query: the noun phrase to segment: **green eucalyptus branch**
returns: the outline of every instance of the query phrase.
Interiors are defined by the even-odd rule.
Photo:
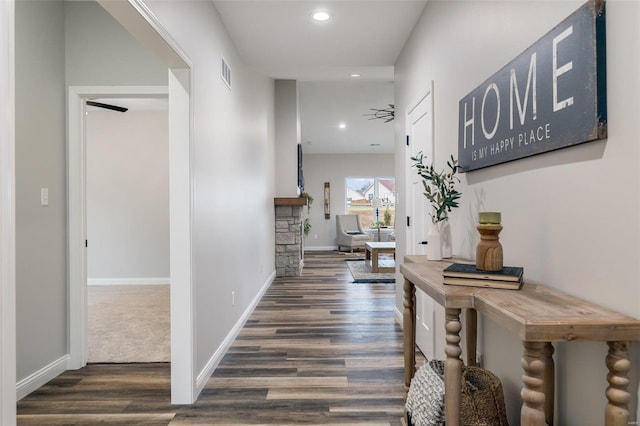
[[[429,201],[434,211],[431,215],[433,224],[447,219],[452,209],[458,207],[458,201],[462,194],[455,189],[455,184],[461,182],[456,175],[459,170],[458,162],[452,155],[447,162],[447,169],[439,172],[434,169],[433,164],[427,165],[423,164],[426,158],[421,151],[416,156],[410,158],[414,162],[413,167],[416,167],[418,175],[421,176],[425,196]]]

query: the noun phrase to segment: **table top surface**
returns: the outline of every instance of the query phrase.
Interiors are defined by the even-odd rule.
[[[446,308],[474,308],[527,341],[597,341],[640,340],[640,320],[622,314],[541,285],[525,282],[521,290],[509,290],[443,285],[442,270],[455,261],[463,261],[459,259],[448,261],[425,261],[423,257],[407,256],[399,269],[405,278],[430,296],[438,303]]]
[[[394,242],[366,242],[365,244],[368,248],[383,249],[395,249],[396,247],[396,243]]]

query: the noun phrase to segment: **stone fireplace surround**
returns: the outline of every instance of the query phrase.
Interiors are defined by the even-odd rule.
[[[307,204],[307,199],[300,197],[274,198],[275,214],[275,250],[276,276],[280,277],[291,276],[300,276],[304,264],[302,214],[302,210]]]

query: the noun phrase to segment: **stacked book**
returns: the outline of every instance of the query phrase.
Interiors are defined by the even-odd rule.
[[[444,285],[453,285],[479,287],[505,289],[510,289],[519,290],[523,283],[523,267],[505,267],[499,271],[483,271],[476,269],[475,264],[467,264],[455,263],[443,270]]]

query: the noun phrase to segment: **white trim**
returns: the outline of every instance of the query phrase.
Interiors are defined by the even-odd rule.
[[[397,306],[394,309],[394,316],[396,320],[403,329],[404,326],[403,317],[403,313],[399,310]]]
[[[16,388],[17,399],[19,400],[28,395],[59,375],[66,371],[69,358],[69,355],[65,355],[18,382]]]
[[[67,239],[69,293],[69,352],[70,358],[68,364],[69,368],[74,369],[80,368],[86,364],[86,293],[85,289],[86,277],[86,254],[84,241],[86,237],[86,230],[84,204],[85,183],[84,170],[84,145],[82,141],[84,137],[84,110],[82,94],[83,90],[69,87],[67,101],[67,215],[68,234]]]
[[[153,285],[170,285],[170,277],[158,277],[156,278],[91,278],[87,280],[87,284],[91,286],[116,286]]]
[[[169,92],[167,86],[69,86],[68,93],[67,178],[68,208],[68,264],[69,286],[69,369],[79,369],[87,363],[87,316],[86,307],[87,303],[86,286],[87,281],[86,260],[86,186],[85,141],[85,100],[95,97],[107,98],[124,97],[166,96]]]
[[[337,251],[339,247],[335,246],[308,246],[304,247],[304,252],[310,251],[308,252],[321,251]]]
[[[193,131],[191,84],[191,69],[169,69],[169,136],[170,180],[170,266],[171,286],[170,290],[171,308],[171,404],[192,404],[197,398],[195,371],[196,367],[195,322],[196,314],[195,310],[192,267],[192,233],[194,192],[191,168],[192,161],[191,138]]]
[[[96,0],[100,5],[130,33],[142,46],[161,60],[169,68],[181,69],[186,68],[191,68],[192,65],[188,57],[178,44],[146,5],[143,0],[127,0],[123,1],[103,0]]]
[[[275,278],[275,272],[274,270],[235,325],[230,331],[222,343],[206,364],[202,371],[198,374],[197,381],[197,394],[200,393],[226,353],[233,343],[264,294],[273,282]]]
[[[0,98],[3,104],[0,120],[0,425],[12,425],[16,423],[16,319],[15,274],[15,30],[15,0],[0,1]]]
[[[164,42],[169,47],[169,51],[163,56],[168,66],[174,69],[192,69],[192,64],[189,58],[179,45],[173,38],[169,32],[165,29],[157,18],[146,5],[143,0],[128,0],[138,13],[144,18],[146,22],[153,30]]]

